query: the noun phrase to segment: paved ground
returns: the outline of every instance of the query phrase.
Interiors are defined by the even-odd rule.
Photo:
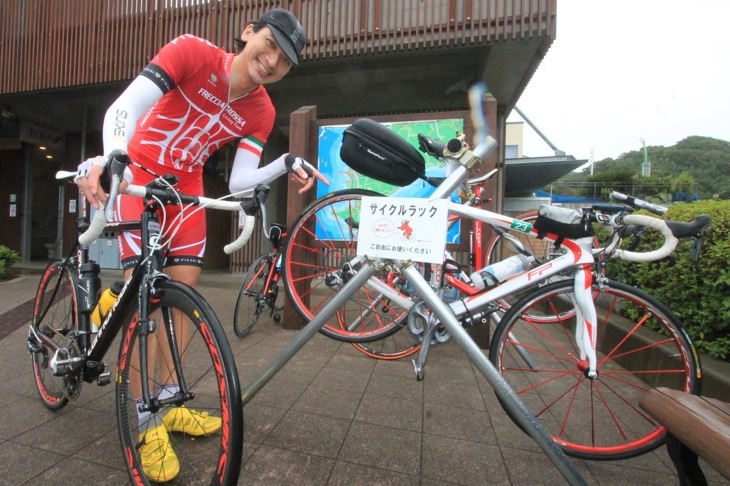
[[[535,443],[515,427],[503,411],[485,379],[476,371],[455,343],[431,350],[424,382],[416,382],[410,362],[378,362],[355,351],[351,346],[316,335],[245,408],[244,464],[239,485],[488,485],[564,485],[563,478]],[[127,484],[114,417],[113,386],[84,385],[80,398],[56,414],[46,410],[37,397],[25,344],[27,325],[17,308],[34,296],[38,275],[28,275],[0,284],[0,406],[3,416],[0,427],[0,484]],[[677,484],[677,477],[663,448],[635,459],[605,463],[572,461],[590,485],[656,485]],[[243,386],[247,385],[295,335],[264,318],[247,338],[239,339],[228,329]],[[199,288],[225,325],[230,326],[240,277],[221,272],[206,272]],[[706,464],[704,468],[712,484],[729,484]],[[106,285],[118,277],[112,270],[105,278]]]

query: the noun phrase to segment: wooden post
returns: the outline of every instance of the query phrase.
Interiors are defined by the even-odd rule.
[[[291,113],[290,121],[289,151],[303,157],[309,162],[316,167],[318,157],[317,148],[316,117],[316,106],[305,106]],[[289,181],[287,185],[287,208],[286,225],[290,228],[307,204],[316,198],[314,187],[304,195],[297,193],[301,187]],[[299,314],[289,299],[285,297],[284,304],[284,315],[283,324],[284,328],[299,330],[307,323]]]

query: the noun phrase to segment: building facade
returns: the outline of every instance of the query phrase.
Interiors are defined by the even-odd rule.
[[[75,237],[76,186],[59,183],[53,178],[57,169],[74,170],[80,161],[101,152],[100,130],[105,110],[166,42],[183,33],[195,34],[231,51],[244,25],[276,6],[289,9],[300,19],[308,38],[302,62],[280,82],[267,88],[277,109],[277,121],[263,158],[268,161],[289,150],[297,150],[316,161],[316,120],[349,120],[365,116],[387,121],[446,112],[460,113],[468,108],[466,90],[473,81],[487,81],[491,97],[487,105],[490,130],[502,148],[489,168],[504,167],[506,119],[555,38],[557,0],[5,0],[0,3],[0,61],[4,75],[0,79],[0,163],[3,175],[0,181],[0,244],[20,251],[23,261],[40,260],[68,252]],[[211,231],[207,266],[243,269],[250,257],[238,255],[229,260],[219,249],[231,237],[231,216],[209,213]],[[231,157],[223,149],[206,168],[206,196],[223,195]],[[291,220],[293,208],[287,208],[286,180],[276,186],[272,211],[279,221]],[[494,208],[499,211],[505,185],[504,170],[494,182]],[[97,250],[100,259],[114,260],[110,236]],[[303,108],[308,115],[294,118]]]

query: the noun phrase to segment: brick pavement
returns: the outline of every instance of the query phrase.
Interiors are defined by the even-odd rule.
[[[421,485],[564,484],[563,478],[530,438],[515,427],[500,407],[491,388],[454,342],[430,351],[425,381],[416,382],[410,361],[387,362],[370,359],[347,345],[316,335],[245,408],[244,464],[239,485]],[[80,479],[89,484],[127,484],[115,423],[113,386],[84,385],[80,398],[59,412],[48,412],[37,397],[25,344],[26,323],[0,340],[0,407],[4,415],[0,429],[0,479],[5,484],[76,484]],[[676,475],[663,448],[635,459],[602,463],[572,460],[591,485],[662,485],[676,483]],[[228,329],[242,385],[248,384],[295,335],[263,317],[250,336],[240,340]],[[199,290],[209,300],[222,322],[230,327],[240,276],[215,271],[204,273]],[[0,284],[0,313],[4,314],[32,298],[37,284],[37,275]],[[727,484],[708,466],[704,467],[712,484]]]

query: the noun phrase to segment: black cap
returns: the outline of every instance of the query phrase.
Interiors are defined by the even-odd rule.
[[[263,14],[258,20],[268,25],[277,42],[284,52],[294,65],[298,64],[306,39],[302,26],[293,14],[285,9],[277,8]]]

